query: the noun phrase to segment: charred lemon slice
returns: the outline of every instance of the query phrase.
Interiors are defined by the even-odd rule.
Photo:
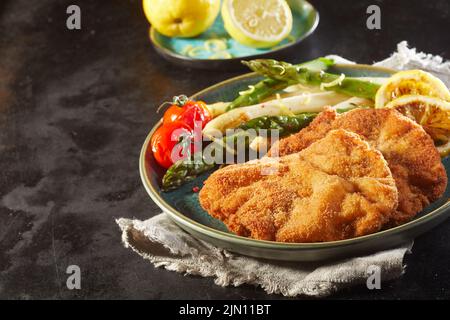
[[[450,92],[442,81],[429,73],[419,70],[410,70],[406,71],[402,71],[395,74],[387,80],[387,82],[380,87],[376,94],[375,101],[375,108],[381,108],[385,106],[393,100],[405,95],[420,95],[433,97],[448,101],[450,101]]]
[[[393,108],[420,124],[433,139],[440,150],[440,152],[448,152],[450,137],[450,102],[438,98],[418,95],[406,95],[391,101],[384,108]]]

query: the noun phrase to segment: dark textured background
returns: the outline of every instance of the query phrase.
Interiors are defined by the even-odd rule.
[[[214,285],[213,280],[185,276],[155,268],[121,245],[119,230],[113,219],[120,217],[133,217],[145,219],[160,211],[148,197],[140,182],[137,163],[140,147],[148,131],[157,120],[156,106],[176,94],[190,94],[238,73],[184,70],[168,64],[155,54],[147,38],[148,26],[140,7],[140,1],[124,0],[93,1],[67,0],[2,0],[0,6],[0,298],[214,298],[225,299],[280,298],[253,287],[223,288]],[[318,29],[289,60],[302,61],[333,52],[362,63],[369,63],[387,57],[401,40],[408,40],[411,45],[423,51],[450,58],[449,41],[450,4],[448,0],[424,1],[319,1],[315,3],[322,15]],[[373,298],[377,299],[418,298],[450,298],[450,220],[417,239],[411,255],[407,257],[406,275],[401,279],[383,285],[382,291],[370,291],[363,287],[352,288],[337,294],[333,298]],[[371,3],[380,4],[382,11],[382,31],[370,31],[365,28],[366,8]],[[69,4],[78,4],[82,10],[82,31],[70,31],[65,28],[66,9]],[[67,291],[65,268],[71,264],[80,265],[82,272],[82,290]]]

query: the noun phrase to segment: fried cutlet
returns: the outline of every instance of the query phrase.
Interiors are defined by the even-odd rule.
[[[440,156],[430,136],[425,132],[421,126],[392,109],[358,109],[339,115],[330,107],[324,111],[307,127],[298,133],[281,140],[273,145],[268,155],[277,155],[281,156],[301,151],[316,141],[322,138],[331,130],[339,128],[354,132],[362,137],[372,146],[381,152],[387,161],[395,180],[399,193],[399,206],[390,219],[390,225],[397,225],[408,221],[432,202],[439,198],[445,191],[447,183],[447,177],[445,169],[441,162]]]
[[[213,173],[206,181],[199,195],[200,204],[212,216],[223,221],[231,231],[239,235],[265,240],[272,240],[286,242],[319,242],[345,239],[372,233],[381,229],[397,206],[398,202],[398,192],[390,170],[382,154],[354,133],[340,129],[332,131],[300,152],[284,156],[276,159],[268,158],[228,166]]]

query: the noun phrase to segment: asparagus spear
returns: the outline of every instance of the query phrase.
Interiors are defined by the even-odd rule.
[[[280,137],[297,132],[308,125],[318,113],[303,113],[293,116],[265,116],[253,119],[243,124],[239,127],[240,131],[231,136],[225,137],[220,141],[211,142],[218,144],[222,147],[232,139],[232,144],[235,145],[235,142],[238,137],[246,136],[249,129],[253,129],[258,132],[261,129],[278,129]],[[191,181],[201,174],[210,170],[216,167],[217,163],[210,163],[203,155],[195,154],[192,158],[180,160],[173,164],[166,172],[162,180],[162,190],[167,191],[175,189],[187,182]],[[250,139],[246,139],[246,144],[248,144]]]
[[[214,163],[207,163],[202,156],[200,161],[190,160],[180,160],[175,163],[168,169],[163,177],[162,182],[162,191],[169,191],[177,188],[183,184],[192,180],[196,178],[197,176],[214,168],[217,165]]]
[[[218,165],[211,159],[207,159],[202,152],[199,152],[188,158],[180,160],[173,164],[166,172],[162,179],[162,190],[167,191],[175,189],[183,184],[192,180],[201,174],[214,168]],[[246,131],[241,130],[230,136],[226,136],[219,140],[213,141],[212,144],[215,144],[214,148],[222,148],[226,152],[227,142],[234,146],[238,137],[246,137]],[[250,140],[245,138],[246,145],[247,147]]]
[[[266,116],[293,115],[308,112],[319,112],[323,110],[324,106],[337,104],[348,99],[348,96],[329,91],[293,96],[281,99],[272,100],[255,105],[238,108],[229,111],[213,119],[205,125],[202,131],[203,135],[209,137],[214,137],[218,131],[223,133],[226,129],[235,128],[245,122],[258,117]]]
[[[282,81],[273,79],[264,79],[253,86],[253,89],[244,94],[240,95],[234,100],[230,104],[227,108],[227,111],[231,110],[235,108],[257,104],[261,101],[274,93],[287,87],[288,87],[288,83],[286,81]]]
[[[288,63],[270,59],[256,59],[258,60],[244,61],[242,62],[250,68],[250,69],[277,81],[283,81],[290,85],[296,84],[298,83],[306,85],[322,85],[324,89],[333,91],[349,95],[373,100],[380,85],[373,82],[361,80],[349,77],[341,79],[339,75],[332,74],[321,71],[309,70],[309,69],[293,65]],[[333,85],[327,86],[327,84],[337,82]]]
[[[282,79],[264,79],[256,84],[247,92],[239,96],[227,107],[227,111],[235,108],[240,107],[256,104],[278,91],[283,89],[289,86],[288,82]],[[325,58],[320,58],[304,63],[296,65],[296,67],[301,67],[306,68],[313,71],[318,71],[325,70],[334,64],[333,60]]]
[[[315,117],[318,113],[304,113],[293,116],[264,116],[253,119],[241,125],[239,128],[245,130],[254,129],[258,132],[259,129],[266,129],[279,130],[279,136],[282,137],[299,131],[303,128],[307,126]]]

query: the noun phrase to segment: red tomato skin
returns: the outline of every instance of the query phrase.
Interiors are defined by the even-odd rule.
[[[160,126],[154,133],[152,136],[150,144],[151,146],[151,150],[156,161],[159,165],[165,168],[169,168],[172,163],[169,157],[168,159],[164,150],[165,148],[164,146],[167,144],[165,130],[163,126]]]
[[[171,123],[177,121],[184,112],[183,108],[176,105],[172,105],[165,111],[163,119],[163,124],[166,124]]]
[[[212,119],[212,115],[207,108],[205,103],[201,101],[188,101],[183,107],[183,112],[180,116],[180,121],[184,122],[194,129],[194,122],[200,122],[203,129],[206,124]]]
[[[194,122],[196,121],[202,123],[202,128],[212,119],[212,115],[203,101],[197,101],[189,100],[181,107],[175,104],[170,106],[165,112],[163,118],[163,124],[166,124],[174,122],[181,121],[188,125],[189,127],[194,128]]]
[[[192,135],[192,129],[184,123],[179,121],[169,123],[161,126],[156,130],[152,136],[150,144],[153,155],[158,164],[167,169],[174,163],[172,152],[175,146],[180,147],[177,146],[179,138],[182,134]],[[183,154],[178,153],[176,158],[182,158]],[[193,153],[193,145],[190,145],[191,151]]]
[[[182,147],[178,143],[181,134],[191,135],[191,139],[199,139],[200,143],[195,145],[192,140],[189,146],[191,154],[201,150],[201,129],[212,119],[212,115],[203,101],[197,101],[189,100],[181,107],[175,104],[171,105],[165,112],[163,118],[163,125],[156,130],[151,139],[151,147],[154,157],[158,164],[167,169],[176,161],[183,158]],[[175,132],[175,135],[171,134]]]

